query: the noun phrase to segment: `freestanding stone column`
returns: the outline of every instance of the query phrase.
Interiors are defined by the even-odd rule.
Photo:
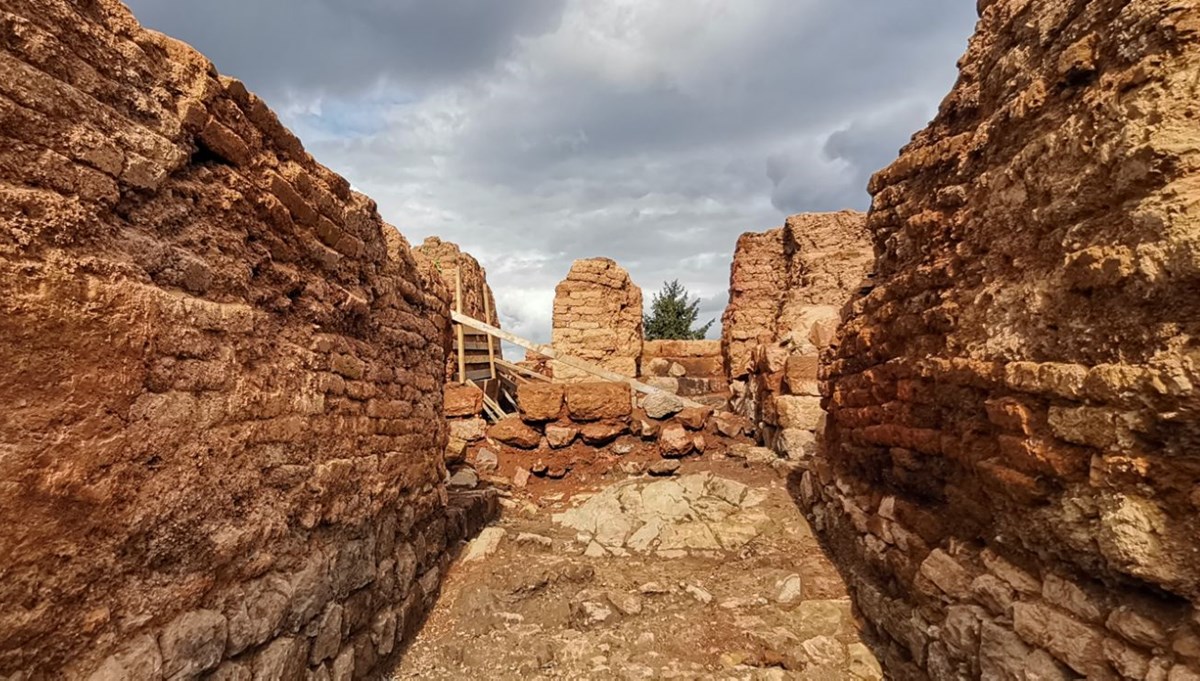
[[[643,313],[641,289],[633,283],[627,272],[610,258],[575,260],[567,277],[556,288],[553,315],[552,345],[557,350],[588,361],[625,376],[637,376],[643,341]],[[594,379],[590,374],[557,363],[554,367],[554,377],[564,380]]]

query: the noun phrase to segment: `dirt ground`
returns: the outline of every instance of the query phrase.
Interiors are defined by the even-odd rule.
[[[438,603],[392,675],[396,679],[572,679],[582,678],[793,679],[881,679],[880,666],[860,638],[843,583],[788,493],[783,472],[716,454],[686,461],[672,477],[652,477],[636,472],[638,466],[617,466],[560,480],[534,479],[526,489],[512,491],[501,519],[467,546],[447,575]]]

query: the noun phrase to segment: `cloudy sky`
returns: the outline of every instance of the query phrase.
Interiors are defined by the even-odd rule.
[[[274,108],[318,159],[378,201],[383,216],[416,244],[431,234],[458,243],[486,266],[505,327],[536,340],[548,340],[554,287],[576,258],[608,256],[625,266],[649,298],[665,279],[678,279],[702,299],[703,321],[720,315],[728,296],[729,263],[738,234],[777,227],[789,213],[867,207],[866,181],[931,117],[955,78],[955,64],[975,23],[975,3],[961,0],[205,0],[127,0],[143,24],[183,39],[207,54],[222,72],[242,79]]]

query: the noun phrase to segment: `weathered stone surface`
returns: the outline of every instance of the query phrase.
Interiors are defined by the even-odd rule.
[[[555,424],[547,424],[544,429],[546,439],[549,446],[556,449],[568,446],[573,442],[579,433],[579,429],[575,427]]]
[[[609,419],[621,419],[630,416],[632,409],[631,389],[627,383],[593,381],[567,384],[565,394],[568,412],[572,420],[582,422]]]
[[[698,407],[691,407],[681,410],[675,417],[676,420],[687,428],[693,430],[703,430],[714,410],[710,407],[704,406]]]
[[[522,416],[526,421],[536,422],[551,421],[556,419],[561,415],[564,399],[564,389],[563,384],[538,382],[528,382],[518,385],[516,399]]]
[[[552,345],[556,351],[585,360],[608,370],[630,377],[638,376],[638,363],[642,353],[642,326],[643,314],[641,289],[632,282],[627,272],[607,257],[575,261],[567,277],[556,287],[553,314]],[[589,373],[559,364],[555,369],[555,377],[561,380],[594,380]]]
[[[678,395],[657,391],[645,395],[641,401],[641,407],[647,416],[656,419],[664,419],[684,409],[686,405]]]
[[[487,423],[483,418],[467,418],[465,419],[453,419],[449,420],[449,436],[451,440],[460,440],[464,442],[475,442],[486,437]]]
[[[427,260],[452,296],[459,290],[462,295],[462,312],[468,316],[488,323],[497,328],[501,327],[498,311],[492,290],[487,281],[486,271],[472,255],[461,250],[457,244],[442,240],[435,236],[430,236],[413,248],[413,252]],[[446,376],[448,381],[457,379],[457,352],[446,352]],[[496,340],[493,344],[493,351],[496,357],[503,357],[501,343]],[[453,339],[447,337],[447,343]]]
[[[0,145],[0,385],[5,398],[0,431],[0,515],[24,521],[0,523],[0,678],[73,678],[118,672],[129,678],[191,678],[220,668],[231,678],[243,677],[321,613],[335,593],[331,559],[349,541],[395,533],[396,515],[406,513],[409,527],[429,528],[430,545],[445,542],[442,459],[447,442],[443,386],[449,296],[433,265],[380,218],[375,203],[312,158],[259,98],[188,46],[140,26],[119,2],[51,3],[15,0],[3,5],[0,93],[4,143]],[[382,559],[371,552],[366,570],[374,579]]]
[[[663,456],[673,458],[682,457],[692,452],[696,446],[692,434],[687,431],[682,424],[674,423],[668,423],[663,427],[658,440]]]
[[[227,623],[223,614],[210,610],[199,610],[182,614],[164,629],[159,641],[162,657],[162,672],[165,677],[193,677],[204,671],[215,668],[224,655],[227,636]]]
[[[488,437],[504,444],[525,449],[532,449],[537,447],[541,440],[541,434],[527,424],[518,416],[511,415],[499,420],[488,429]]]
[[[731,268],[730,302],[722,317],[722,344],[729,376],[734,379],[745,377],[752,370],[751,355],[756,346],[789,337],[807,347],[814,322],[805,325],[801,320],[805,309],[815,306],[841,306],[866,273],[872,256],[864,226],[866,217],[861,213],[843,211],[836,213],[794,215],[788,218],[784,227],[762,233],[746,233],[739,238]]]
[[[483,409],[483,392],[478,388],[468,384],[449,383],[445,387],[445,413],[447,417],[471,417],[479,415]]]
[[[580,436],[585,443],[594,446],[604,446],[628,431],[628,425],[624,423],[615,421],[598,421],[583,425],[579,430]]]
[[[948,607],[984,605],[993,619],[982,624],[978,662],[982,678],[1116,678],[1117,663],[1132,678],[1162,678],[1172,664],[1170,631],[1185,624],[1200,605],[1200,565],[1193,557],[1200,526],[1192,493],[1195,479],[1197,369],[1190,346],[1200,330],[1195,284],[1200,164],[1200,126],[1192,96],[1179,88],[1200,69],[1200,8],[1191,2],[1096,0],[1089,2],[980,2],[980,22],[960,65],[960,78],[935,117],[870,184],[873,201],[867,224],[876,256],[874,275],[841,311],[845,317],[818,371],[823,404],[828,411],[821,449],[809,463],[801,493],[845,573],[862,575],[854,591],[868,619],[884,632],[893,667],[912,666],[915,676],[945,674],[956,664],[944,619]],[[805,314],[810,345],[826,337],[831,311],[812,308]],[[744,390],[750,397],[775,393],[774,375],[757,374]],[[795,382],[785,364],[782,383],[788,390],[812,374],[797,365]],[[889,607],[869,607],[871,593],[890,593]],[[894,498],[887,517],[871,508],[881,498]],[[924,623],[909,630],[901,620],[915,611]]]

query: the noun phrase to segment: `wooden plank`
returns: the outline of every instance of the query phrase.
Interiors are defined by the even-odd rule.
[[[554,382],[551,378],[522,366],[509,362],[503,359],[497,359],[495,364],[499,367],[524,376],[537,381],[546,382]]]
[[[464,345],[464,331],[462,323],[456,326],[457,336],[458,366],[459,382],[464,383],[469,380],[466,375]],[[462,315],[463,304],[462,297],[462,288],[460,271],[457,267],[455,270],[455,313]]]
[[[484,331],[498,338],[535,352],[567,366],[578,369],[608,381],[627,383],[636,391],[648,394],[663,392],[659,389],[640,382],[635,379],[612,372],[585,361],[566,355],[561,355],[548,345],[538,344],[457,312],[451,312],[452,320],[462,325]],[[680,396],[685,405],[691,407],[703,406],[693,400]]]
[[[487,337],[487,346],[489,358],[489,365],[491,369],[491,378],[496,378],[494,344],[494,340],[489,334]],[[489,321],[491,316],[490,299],[485,286],[481,281],[481,292],[484,300],[485,312],[485,319]]]
[[[486,366],[482,366],[475,369],[468,369],[465,371],[467,380],[472,382],[475,381],[486,380],[490,379],[491,370]]]

